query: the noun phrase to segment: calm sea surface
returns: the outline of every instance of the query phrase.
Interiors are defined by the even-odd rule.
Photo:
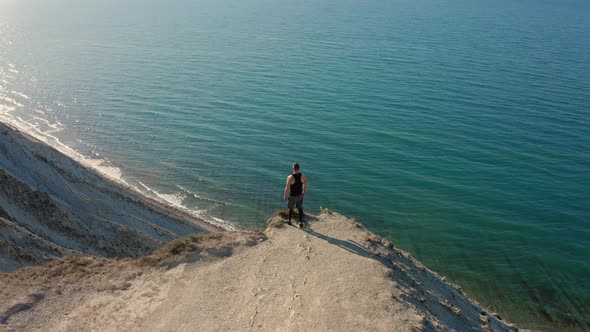
[[[176,1],[136,0],[0,0],[0,118],[54,137],[105,167],[141,191],[183,206],[208,219],[224,220],[242,228],[263,227],[267,216],[285,205],[280,196],[292,162],[299,161],[311,184],[305,206],[314,213],[324,206],[360,220],[375,232],[391,239],[431,268],[463,286],[469,294],[520,326],[549,330],[590,330],[590,7],[589,1],[533,0],[417,0],[295,0],[180,0]]]

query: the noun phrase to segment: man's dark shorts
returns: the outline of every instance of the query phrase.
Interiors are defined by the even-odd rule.
[[[298,208],[302,208],[303,199],[303,195],[298,195],[300,196],[290,196],[288,200],[288,208],[292,210],[295,205]]]

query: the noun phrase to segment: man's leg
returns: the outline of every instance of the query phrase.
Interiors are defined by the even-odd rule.
[[[303,227],[303,220],[304,214],[302,205],[303,201],[303,196],[300,196],[300,197],[297,203],[297,207],[299,212],[299,227]]]
[[[291,222],[293,214],[294,201],[292,197],[289,197],[288,200],[288,206],[289,212],[288,219],[288,223],[289,225],[293,224]]]

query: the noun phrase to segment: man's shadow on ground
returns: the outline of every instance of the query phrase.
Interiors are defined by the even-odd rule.
[[[357,243],[353,241],[349,240],[342,240],[330,237],[320,233],[316,232],[309,227],[309,221],[317,222],[319,221],[318,217],[306,215],[304,221],[304,226],[300,229],[304,232],[326,241],[331,244],[339,247],[351,253],[367,258],[377,259],[377,256],[366,249]]]
[[[384,256],[376,254],[368,249],[353,241],[336,239],[314,231],[310,228],[309,221],[320,222],[319,218],[306,216],[302,231],[359,256],[372,259],[382,264],[390,270],[390,277],[403,292],[397,300],[403,303],[411,303],[418,307],[430,306],[429,311],[437,317],[448,317],[449,308],[445,307],[438,301],[440,294],[431,294],[426,291],[423,285],[414,279],[415,276],[425,273],[423,270],[415,271],[420,268],[415,266],[415,262],[410,258],[391,251]],[[460,319],[455,319],[456,313],[452,315],[453,319],[446,322],[454,329],[459,331],[464,326],[460,324],[464,320],[470,320],[475,327],[479,322],[479,310],[474,314],[469,315],[463,314]],[[400,261],[410,268],[408,272],[394,266],[394,261]],[[425,321],[425,331],[437,331],[437,328],[429,321]],[[439,284],[435,276],[432,275],[423,282]],[[442,292],[449,292],[453,298],[456,296],[451,289],[452,287],[448,286],[447,290]]]

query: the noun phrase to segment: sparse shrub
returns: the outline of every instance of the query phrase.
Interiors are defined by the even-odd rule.
[[[438,298],[438,300],[439,304],[452,311],[455,315],[459,316],[462,314],[462,310],[459,308],[450,303],[448,300],[442,298]]]
[[[379,237],[371,233],[367,232],[365,236],[365,241],[368,242],[380,242],[380,241]]]
[[[184,238],[173,240],[168,244],[148,256],[143,257],[138,261],[142,265],[165,265],[193,255],[194,253],[209,252],[215,248],[220,249],[224,246],[233,247],[241,245],[251,246],[256,244],[260,241],[266,239],[265,235],[261,232],[239,232],[222,232],[202,234],[195,234]]]
[[[93,257],[89,256],[81,256],[83,257],[79,257],[73,262],[76,264],[80,266],[88,266],[94,263],[95,261],[95,259]]]
[[[450,285],[451,286],[457,290],[460,294],[464,294],[464,292],[462,288],[462,287],[457,284],[450,282],[448,282]]]
[[[487,325],[488,324],[490,320],[488,316],[487,316],[484,311],[484,313],[479,315],[480,320],[483,325]]]
[[[283,228],[284,226],[284,221],[281,219],[275,217],[268,220],[268,227],[275,228]]]
[[[284,219],[288,219],[289,215],[289,210],[277,210],[275,214]],[[296,209],[294,210],[293,211],[293,218],[297,218],[299,217],[299,213],[297,209]]]

